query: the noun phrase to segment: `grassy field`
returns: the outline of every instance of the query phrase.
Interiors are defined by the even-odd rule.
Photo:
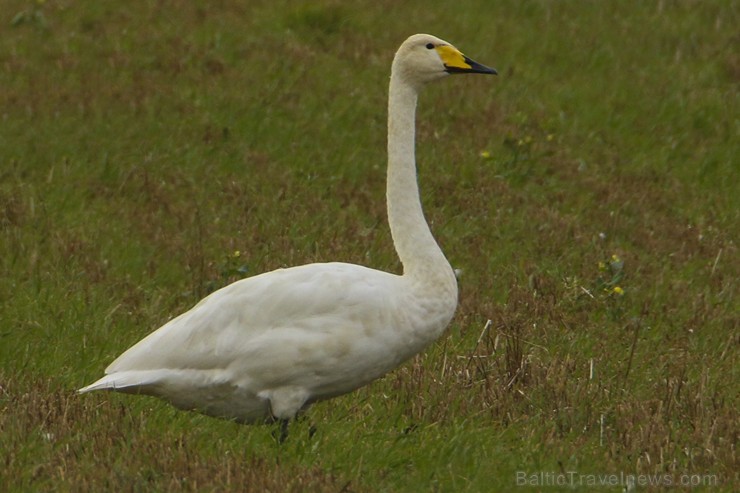
[[[738,4],[727,1],[407,1],[94,2],[2,0],[0,21],[0,491],[443,491],[623,491],[629,474],[639,483],[634,491],[685,490],[735,491],[739,484],[738,263],[740,138]],[[453,267],[460,269],[460,306],[449,330],[431,349],[368,388],[313,407],[280,447],[267,426],[248,427],[175,410],[155,399],[100,393],[78,397],[74,390],[98,378],[117,354],[212,290],[244,276],[307,262],[339,260],[399,272],[385,217],[385,111],[390,60],[398,44],[414,32],[431,32],[452,42],[477,61],[498,68],[500,77],[456,77],[429,87],[420,101],[417,155],[425,212]]]

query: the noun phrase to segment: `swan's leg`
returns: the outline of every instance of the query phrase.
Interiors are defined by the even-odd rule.
[[[273,438],[277,441],[279,445],[282,445],[288,437],[288,432],[290,421],[289,419],[278,419],[275,421],[276,427],[272,433]]]
[[[291,420],[289,419],[277,419],[273,422],[276,426],[272,433],[273,438],[280,444],[284,443],[288,436],[288,432]],[[311,440],[317,431],[317,427],[309,422],[308,435],[308,439]],[[304,415],[300,415],[295,418],[297,420],[302,420],[306,419]]]
[[[307,436],[308,440],[311,440],[318,430],[316,426],[309,420],[305,413],[304,414],[305,408],[294,418],[293,422],[307,423],[308,425]]]

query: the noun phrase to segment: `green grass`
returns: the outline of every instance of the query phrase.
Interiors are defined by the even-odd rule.
[[[701,478],[710,490],[734,491],[738,486],[738,256],[740,127],[738,98],[737,5],[721,1],[546,1],[275,2],[8,2],[0,10],[0,458],[0,478],[7,491],[512,491],[519,473],[635,474]],[[427,88],[419,106],[418,161],[426,215],[453,266],[462,269],[460,307],[448,333],[427,352],[365,389],[313,407],[281,448],[275,444],[269,427],[246,427],[175,410],[153,399],[107,394],[77,396],[73,390],[99,377],[115,356],[210,291],[243,276],[313,261],[341,260],[399,272],[384,211],[385,109],[390,60],[397,45],[413,32],[430,32],[453,42],[470,57],[499,69],[499,78],[457,77]],[[530,490],[571,491],[571,486],[530,482]],[[592,491],[586,476],[575,489]]]

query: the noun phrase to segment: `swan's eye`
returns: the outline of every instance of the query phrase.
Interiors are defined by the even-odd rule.
[[[426,46],[426,48],[431,50],[432,49],[434,48],[434,44],[432,43],[427,43]]]

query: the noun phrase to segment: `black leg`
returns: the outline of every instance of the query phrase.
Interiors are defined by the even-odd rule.
[[[274,418],[273,423],[276,427],[272,433],[273,438],[280,444],[283,444],[288,437],[288,433],[289,427],[291,420],[286,418],[287,419],[280,419]],[[308,438],[312,439],[318,429],[311,423],[308,430]],[[304,419],[304,417],[300,415],[294,419]]]
[[[273,436],[279,444],[283,444],[288,436],[288,429],[290,421],[289,419],[278,419],[275,423],[279,426],[272,432]]]

